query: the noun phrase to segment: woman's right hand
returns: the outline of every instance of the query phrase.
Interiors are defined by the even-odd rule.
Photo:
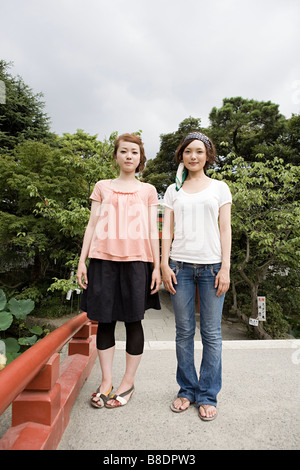
[[[77,281],[81,288],[82,287],[83,289],[87,289],[88,280],[87,277],[87,270],[85,262],[81,261],[79,261],[78,268],[76,275]]]
[[[168,266],[161,267],[162,273],[162,278],[164,285],[165,289],[169,292],[174,295],[176,292],[175,288],[174,287],[177,283],[176,275],[175,274],[172,269]]]

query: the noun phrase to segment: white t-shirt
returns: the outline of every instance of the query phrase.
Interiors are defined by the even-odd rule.
[[[232,197],[228,185],[223,181],[212,179],[210,185],[205,189],[200,192],[192,194],[186,193],[182,188],[176,192],[176,185],[172,184],[167,188],[162,205],[168,207],[174,211],[175,231],[170,256],[174,260],[200,264],[212,264],[221,262],[222,258],[219,227],[218,222],[219,208],[225,204],[232,203]]]

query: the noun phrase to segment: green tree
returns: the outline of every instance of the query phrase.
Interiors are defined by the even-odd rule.
[[[276,143],[285,143],[287,132],[287,121],[285,117],[279,113],[279,106],[269,101],[268,102],[244,99],[243,97],[224,98],[222,107],[218,109],[214,107],[209,115],[210,124],[209,129],[209,134],[212,138],[220,155],[225,151],[228,155],[228,149],[235,154],[242,156],[248,161],[254,161],[259,151],[258,146],[263,144],[265,148]],[[265,151],[266,158],[272,159],[275,155],[268,156]],[[291,160],[286,159],[287,162]]]
[[[6,153],[13,150],[16,145],[29,139],[48,141],[55,139],[50,130],[50,119],[44,111],[45,104],[42,100],[43,96],[42,93],[34,94],[31,88],[25,84],[21,77],[14,77],[8,72],[12,64],[0,59],[0,79],[4,85],[4,98],[0,103],[0,153]]]
[[[113,134],[106,142],[100,142],[93,136],[77,131],[75,135],[65,135],[57,140],[55,147],[35,141],[28,141],[16,147],[13,155],[0,155],[0,162],[2,170],[0,177],[0,258],[1,286],[6,289],[30,290],[32,299],[32,288],[36,287],[36,300],[41,298],[40,293],[44,294],[54,278],[69,279],[72,265],[76,264],[82,242],[83,233],[89,217],[89,197],[94,184],[100,179],[116,176],[116,171],[113,167]]]
[[[0,178],[1,208],[0,248],[1,270],[2,274],[1,278],[3,287],[15,287],[24,286],[30,283],[36,284],[42,281],[56,263],[57,270],[74,241],[66,242],[57,223],[51,223],[35,213],[37,202],[47,206],[52,199],[59,199],[62,205],[67,206],[70,198],[83,196],[84,186],[74,168],[67,168],[61,157],[60,151],[51,149],[49,145],[33,141],[28,141],[17,146],[13,156],[1,155],[0,159],[2,171]]]
[[[78,128],[75,134],[64,133],[62,137],[59,140],[59,145],[62,150],[64,161],[68,166],[70,165],[78,170],[88,184],[88,196],[90,195],[92,187],[94,186],[95,182],[101,179],[115,177],[117,172],[117,166],[113,157],[114,142],[117,137],[117,132],[113,132],[109,137],[102,142],[98,140],[98,135],[89,135],[89,134]]]
[[[288,162],[289,161],[294,164],[300,164],[300,115],[293,114],[291,118],[287,122],[287,134],[284,140],[284,144],[291,149]]]
[[[266,295],[269,308],[267,320],[263,326],[256,327],[257,333],[263,336],[279,337],[287,331],[287,325],[283,313],[292,312],[296,313],[300,305],[300,299],[298,290],[299,282],[299,275],[298,268],[300,260],[299,242],[300,238],[300,217],[299,184],[300,168],[291,164],[284,164],[283,160],[276,157],[272,160],[265,159],[263,155],[257,155],[257,162],[246,162],[242,157],[234,158],[232,163],[227,163],[220,172],[214,172],[213,177],[225,180],[230,185],[233,196],[232,219],[233,242],[232,257],[232,280],[233,308],[248,323],[248,315],[257,319],[257,295]],[[241,294],[245,293],[251,307],[248,312],[247,306],[243,305],[244,298]],[[290,283],[290,275],[296,281],[298,272],[298,280],[293,289]],[[289,296],[283,297],[282,292],[287,287]]]

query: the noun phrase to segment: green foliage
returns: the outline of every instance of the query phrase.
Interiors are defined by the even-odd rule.
[[[52,140],[52,136],[49,129],[49,118],[44,112],[45,103],[42,101],[43,93],[34,94],[31,88],[25,84],[21,77],[13,77],[8,71],[11,65],[3,60],[0,60],[0,80],[5,84],[5,103],[0,104],[0,153],[6,153],[11,151],[18,143],[23,142],[29,139],[42,140]]]
[[[3,290],[0,290],[0,297],[1,301],[0,302],[2,317],[3,320],[6,316],[10,320],[6,322],[10,324],[5,327],[1,327],[0,330],[3,331],[8,329],[12,322],[13,316],[18,320],[25,319],[28,314],[34,309],[34,302],[29,299],[25,300],[17,300],[13,298],[7,302],[5,294]]]
[[[16,300],[15,298],[11,298],[8,303],[8,307],[11,313],[18,319],[25,319],[28,314],[34,309],[34,303],[33,301],[29,299],[23,300]]]
[[[70,273],[69,262],[73,260],[73,266],[77,265],[77,260],[84,232],[89,216],[89,197],[95,184],[99,179],[115,177],[117,173],[113,165],[113,149],[115,134],[103,142],[99,142],[95,137],[78,130],[74,136],[66,134],[61,138],[57,138],[57,144],[54,148],[40,142],[28,141],[17,146],[14,151],[14,156],[0,155],[0,163],[3,169],[0,179],[0,270],[5,273],[2,277],[2,287],[23,289],[22,294],[28,289],[36,289],[35,299],[38,303],[45,294],[53,277],[67,279]]]
[[[257,295],[267,295],[267,321],[264,325],[265,330],[273,337],[281,337],[287,330],[287,323],[284,319],[283,312],[288,310],[290,314],[296,313],[300,306],[299,289],[299,277],[298,268],[300,261],[300,250],[298,250],[300,239],[300,217],[299,184],[300,168],[291,164],[284,164],[283,160],[276,157],[272,160],[266,160],[261,154],[255,162],[247,162],[241,157],[233,159],[232,163],[225,164],[221,172],[210,172],[214,178],[223,179],[229,184],[233,195],[232,218],[233,245],[232,252],[232,278],[237,290],[237,304],[242,297],[241,293],[248,289],[248,301],[251,306],[249,313],[252,317],[257,318]],[[296,283],[291,285],[291,275]],[[245,312],[244,306],[240,302],[240,307]]]
[[[76,287],[77,281],[76,282],[76,277],[74,274],[68,279],[59,279],[54,277],[53,280],[54,281],[51,285],[48,290],[49,291],[53,292],[57,290],[62,292],[63,294],[67,294],[69,291],[74,289],[74,284]]]
[[[6,296],[3,290],[0,289],[0,327],[1,340],[5,345],[6,350],[7,364],[21,354],[24,350],[33,345],[38,341],[38,337],[42,336],[45,332],[40,326],[34,326],[28,329],[21,320],[25,320],[27,316],[33,311],[35,305],[33,301],[29,299],[23,300],[19,300],[12,298],[7,302]],[[12,330],[27,333],[26,336],[18,337],[19,338],[11,337],[5,338],[6,334],[11,332]],[[28,333],[33,333],[33,335],[29,337]]]
[[[2,311],[1,313],[0,311],[0,331],[3,331],[8,329],[12,323],[13,319],[13,317],[11,313],[6,311]]]
[[[279,106],[269,101],[268,102],[245,99],[241,97],[235,97],[233,98],[224,98],[222,107],[218,109],[214,107],[209,115],[210,123],[209,132],[219,151],[220,143],[226,141],[233,152],[249,161],[255,160],[258,152],[256,146],[259,144],[271,145],[285,135],[286,127],[286,119],[279,112]]]
[[[264,325],[264,329],[274,338],[285,338],[285,333],[289,330],[289,325],[284,317],[283,312],[283,307],[277,301],[273,299],[271,295],[268,295],[267,306],[268,318]]]

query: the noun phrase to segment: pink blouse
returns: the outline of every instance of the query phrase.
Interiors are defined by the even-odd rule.
[[[91,195],[90,199],[100,202],[99,211],[99,218],[92,239],[88,257],[116,261],[138,261],[153,262],[153,257],[149,235],[149,208],[150,206],[159,204],[156,190],[154,186],[147,183],[141,183],[139,189],[133,192],[124,192],[113,189],[112,180],[102,180],[97,182]]]

